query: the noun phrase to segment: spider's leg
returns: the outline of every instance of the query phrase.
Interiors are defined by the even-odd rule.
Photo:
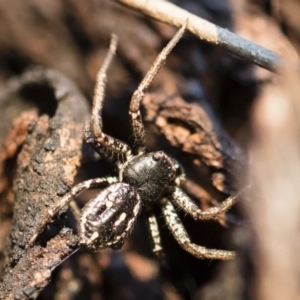
[[[105,178],[99,178],[88,180],[78,184],[71,189],[68,193],[63,196],[57,205],[48,210],[48,211],[47,215],[43,218],[43,223],[39,224],[39,225],[36,232],[32,237],[30,240],[29,244],[31,244],[35,241],[38,236],[55,215],[59,213],[73,198],[73,197],[77,196],[84,191],[91,188],[103,188],[113,183],[118,182],[118,179],[115,177],[109,177]]]
[[[79,207],[76,202],[77,201],[71,200],[69,203],[69,207],[71,211],[77,222],[78,223],[80,219],[81,211]]]
[[[184,186],[186,182],[186,174],[185,174],[183,166],[174,158],[171,157],[171,159],[176,170],[176,174],[175,183],[178,187]]]
[[[148,72],[134,93],[131,100],[130,105],[129,114],[130,114],[133,133],[135,140],[135,146],[139,154],[145,151],[146,144],[145,139],[145,130],[142,121],[140,110],[140,104],[143,99],[145,90],[146,90],[160,69],[164,63],[168,55],[172,50],[182,36],[185,30],[187,23],[187,21],[178,31],[175,35],[167,45],[161,52],[158,56]]]
[[[113,183],[119,182],[117,181],[119,180],[115,177],[105,177],[103,178],[97,178],[88,180],[78,184],[71,189],[70,192],[63,196],[60,201],[56,206],[51,209],[48,210],[48,214],[52,217],[61,211],[63,207],[65,207],[72,199],[72,198],[77,196],[86,190],[92,188],[103,188]]]
[[[161,239],[157,222],[157,220],[153,212],[151,211],[152,212],[147,212],[147,222],[149,230],[150,235],[152,240],[153,248],[152,250],[155,255],[160,259],[163,257],[163,249],[161,243]]]
[[[117,45],[117,36],[112,35],[112,37],[109,49],[103,64],[97,75],[96,84],[95,88],[90,122],[89,126],[86,127],[85,134],[85,138],[88,143],[92,143],[96,151],[111,163],[118,163],[118,154],[125,158],[131,155],[131,150],[129,146],[125,143],[121,141],[103,133],[102,128],[103,127],[101,114],[103,106],[104,97],[105,93],[105,88],[107,76],[106,74],[115,53]]]
[[[168,227],[175,238],[182,248],[196,257],[202,259],[206,258],[211,259],[217,259],[226,260],[231,259],[235,257],[235,252],[222,250],[212,249],[208,249],[199,245],[192,243],[181,221],[178,216],[172,203],[168,199],[164,199],[162,206],[162,210]]]
[[[175,188],[172,197],[173,201],[184,211],[192,216],[194,219],[199,220],[203,220],[212,219],[217,217],[221,214],[225,212],[235,204],[239,199],[240,193],[233,196],[229,197],[218,205],[207,209],[204,211],[200,209],[199,208],[180,188],[176,187]]]

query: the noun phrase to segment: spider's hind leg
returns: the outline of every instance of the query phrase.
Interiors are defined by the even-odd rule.
[[[192,243],[187,233],[172,204],[168,199],[164,199],[162,206],[162,211],[166,221],[167,225],[175,238],[182,248],[196,257],[202,259],[206,258],[211,259],[217,259],[226,260],[231,259],[235,257],[235,252],[222,250],[212,249],[208,249],[199,245]]]
[[[115,177],[104,177],[102,178],[98,178],[87,180],[78,184],[71,189],[70,192],[65,195],[61,199],[57,205],[48,211],[49,215],[52,217],[61,211],[63,207],[65,207],[72,199],[80,194],[86,190],[93,188],[103,188],[113,183],[119,182],[117,181],[119,180]]]
[[[162,260],[164,255],[163,248],[161,244],[161,239],[159,230],[157,220],[153,212],[151,211],[149,211],[145,213],[147,219],[146,219],[153,246],[152,251],[158,259],[158,260]]]
[[[64,207],[72,201],[72,199],[80,194],[86,190],[92,188],[103,188],[113,183],[118,182],[118,179],[115,177],[108,177],[106,178],[99,178],[88,180],[78,184],[71,189],[67,194],[65,194],[55,206],[48,210],[47,214],[44,218],[43,221],[38,227],[35,234],[31,237],[29,244],[30,245],[35,241],[38,236],[44,229],[54,216],[58,214]],[[78,211],[75,216],[76,219],[77,217]]]
[[[95,88],[90,122],[86,127],[85,132],[85,139],[87,143],[91,143],[96,151],[111,163],[118,164],[118,157],[122,156],[124,162],[131,154],[131,150],[129,146],[125,143],[102,132],[102,127],[103,127],[101,114],[103,106],[107,76],[106,74],[115,53],[117,45],[117,38],[114,34],[112,37],[109,49],[103,64],[97,75],[96,84]]]

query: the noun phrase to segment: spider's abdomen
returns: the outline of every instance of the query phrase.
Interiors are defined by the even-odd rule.
[[[123,245],[124,241],[131,232],[140,209],[140,201],[139,196],[133,187],[124,183],[116,183],[103,190],[83,208],[78,230],[79,232],[80,245],[93,250],[100,250],[107,247],[118,248]]]
[[[158,151],[145,154],[132,158],[129,163],[125,166],[122,172],[122,176],[121,180],[135,187],[143,202],[152,202],[160,199],[165,192],[167,187],[173,182],[176,174],[176,170],[171,158],[167,156],[164,152]]]

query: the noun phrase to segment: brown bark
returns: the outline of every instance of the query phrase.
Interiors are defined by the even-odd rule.
[[[9,299],[26,297],[31,298],[49,281],[50,271],[64,257],[73,251],[76,239],[70,232],[66,232],[49,243],[45,247],[30,245],[29,242],[33,235],[40,234],[44,227],[42,226],[44,217],[49,206],[54,205],[69,189],[72,184],[81,160],[82,137],[84,125],[88,117],[88,111],[85,99],[72,83],[62,75],[56,71],[40,69],[36,69],[26,73],[12,83],[13,88],[7,92],[5,101],[10,101],[13,95],[29,89],[33,90],[38,86],[48,87],[53,93],[53,105],[57,107],[52,117],[45,114],[28,121],[26,126],[27,136],[21,146],[20,141],[17,146],[21,148],[17,162],[17,168],[15,176],[13,221],[11,226],[9,242],[6,246],[6,253],[7,261],[5,269],[7,274],[0,289],[1,293],[0,298],[6,300],[6,293],[10,292]],[[42,261],[36,261],[36,257],[42,257]],[[52,255],[56,252],[57,258]],[[38,270],[42,265],[44,269]],[[29,272],[24,272],[25,267]]]

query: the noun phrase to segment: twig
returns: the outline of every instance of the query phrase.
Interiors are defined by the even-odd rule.
[[[275,71],[282,59],[279,55],[261,46],[247,40],[229,31],[199,17],[173,4],[163,0],[114,0],[136,10],[137,10],[155,19],[180,28],[188,18],[187,30],[199,37],[200,39],[205,41],[214,45],[218,45],[228,50],[232,53],[240,57],[256,64],[270,71]]]

